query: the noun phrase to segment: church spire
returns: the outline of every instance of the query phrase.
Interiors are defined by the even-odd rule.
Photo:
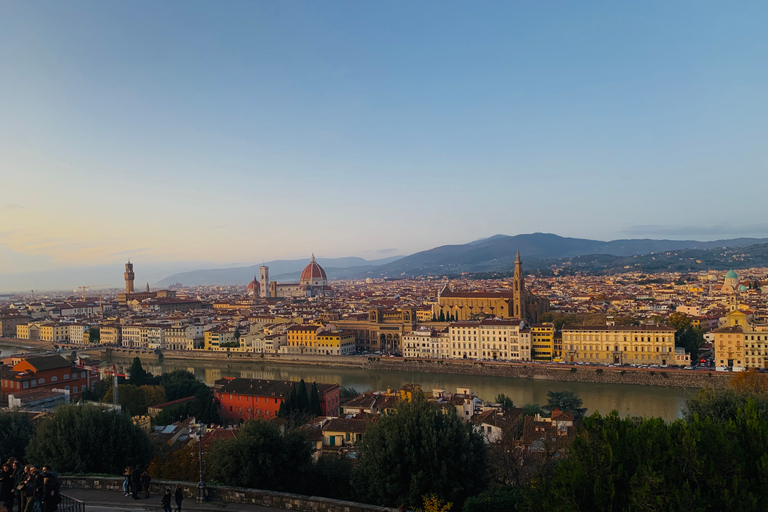
[[[312,253],[311,258],[311,263],[315,263],[315,258],[314,253]]]

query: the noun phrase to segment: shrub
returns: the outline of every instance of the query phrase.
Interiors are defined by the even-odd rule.
[[[570,373],[575,374],[577,372],[577,368],[573,367],[570,369]]]

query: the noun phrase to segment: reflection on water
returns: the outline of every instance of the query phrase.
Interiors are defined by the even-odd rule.
[[[354,388],[358,391],[396,389],[409,382],[419,383],[426,392],[436,387],[455,392],[457,387],[469,387],[484,400],[492,400],[500,393],[506,394],[519,406],[528,403],[545,404],[548,391],[572,391],[582,398],[588,413],[598,411],[603,414],[616,410],[623,416],[652,416],[672,420],[680,417],[685,400],[695,394],[695,389],[669,388],[633,385],[601,384],[522,379],[502,377],[373,370],[358,368],[333,368],[314,366],[296,366],[256,362],[231,364],[227,363],[167,360],[158,365],[144,364],[145,369],[156,375],[180,369],[190,371],[200,380],[212,385],[214,381],[223,377],[236,377],[275,380],[314,381],[321,383],[336,383]],[[129,361],[116,362],[119,367],[126,368],[130,365]]]

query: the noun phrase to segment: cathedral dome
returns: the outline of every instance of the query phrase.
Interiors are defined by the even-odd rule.
[[[319,280],[327,281],[327,277],[325,272],[321,266],[316,263],[314,255],[312,255],[310,263],[306,266],[302,272],[300,279],[301,283],[308,283]]]
[[[726,273],[725,278],[728,279],[737,279],[737,275],[734,270],[730,270]]]
[[[247,288],[248,292],[253,292],[254,288],[258,293],[260,289],[260,285],[258,281],[254,279],[254,280],[249,283]]]

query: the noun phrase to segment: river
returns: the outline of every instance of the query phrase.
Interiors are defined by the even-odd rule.
[[[180,369],[190,371],[200,380],[210,385],[222,377],[238,377],[277,380],[304,380],[309,382],[334,383],[353,388],[358,391],[396,389],[407,383],[418,383],[425,392],[438,387],[454,393],[458,387],[468,387],[482,399],[491,401],[500,393],[507,394],[518,407],[528,403],[544,404],[547,400],[547,392],[568,390],[578,394],[590,414],[595,411],[605,414],[616,409],[621,416],[639,416],[660,417],[670,421],[680,417],[685,404],[685,400],[695,395],[696,389],[674,388],[620,384],[605,384],[523,379],[502,377],[373,370],[346,367],[338,368],[303,365],[290,365],[258,362],[250,363],[203,362],[197,361],[166,360],[159,364],[143,364],[146,369],[155,375]],[[0,345],[0,358],[22,351],[18,347]],[[129,367],[130,361],[116,360],[117,366],[123,369]]]
[[[290,365],[258,362],[254,363],[237,363],[166,360],[159,364],[143,364],[146,369],[155,375],[180,369],[190,371],[200,380],[210,385],[222,377],[237,377],[276,380],[304,380],[309,382],[334,383],[353,388],[358,391],[396,389],[407,383],[418,383],[425,392],[438,387],[454,393],[458,387],[468,387],[483,400],[492,401],[500,393],[507,394],[518,407],[528,403],[546,404],[548,391],[572,391],[580,397],[589,414],[595,411],[605,414],[616,409],[621,416],[652,416],[672,420],[680,418],[686,399],[695,395],[696,389],[673,388],[620,384],[602,384],[523,379],[502,377],[391,371],[343,367],[339,368],[303,365]],[[127,368],[131,361],[116,361],[118,365]]]

